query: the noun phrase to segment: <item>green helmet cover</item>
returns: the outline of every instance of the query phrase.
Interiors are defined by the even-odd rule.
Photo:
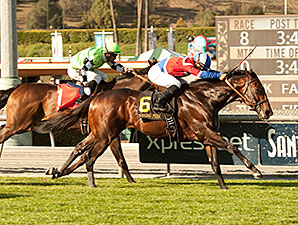
[[[110,43],[106,43],[104,47],[104,52],[106,53],[110,53],[121,54],[121,51],[119,45],[113,42],[108,42]]]

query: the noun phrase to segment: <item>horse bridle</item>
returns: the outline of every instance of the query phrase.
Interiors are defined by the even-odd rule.
[[[247,82],[246,83],[245,91],[242,93],[235,88],[230,82],[228,79],[225,79],[225,83],[234,91],[238,94],[239,98],[240,96],[242,100],[243,100],[245,104],[249,106],[254,110],[258,109],[257,108],[257,107],[266,102],[268,102],[268,100],[267,98],[261,101],[257,101],[257,99],[254,103],[251,101],[246,97],[246,93],[253,82],[257,81],[257,78],[254,79]]]

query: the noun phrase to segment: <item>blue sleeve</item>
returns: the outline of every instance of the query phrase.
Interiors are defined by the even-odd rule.
[[[205,79],[213,79],[220,78],[220,73],[218,72],[202,71],[201,76],[200,74],[200,78]]]

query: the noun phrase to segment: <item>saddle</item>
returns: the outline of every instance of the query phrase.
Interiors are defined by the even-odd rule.
[[[77,103],[76,105],[76,100],[82,95],[83,91],[83,86],[77,85],[69,82],[57,85],[56,99],[55,108],[56,111],[61,111],[67,109],[74,110],[78,105]],[[90,130],[88,121],[88,117],[86,114],[81,120],[81,126],[80,124],[82,134],[89,134]]]
[[[168,105],[168,110],[167,112],[163,112],[155,111],[153,107],[154,104],[157,100],[159,96],[160,92],[152,91],[145,91],[140,94],[138,101],[138,118],[142,119],[143,122],[158,121],[165,121],[167,125],[168,132],[170,140],[174,138],[178,140],[177,122],[176,121],[177,109],[176,98],[173,98],[169,104]]]

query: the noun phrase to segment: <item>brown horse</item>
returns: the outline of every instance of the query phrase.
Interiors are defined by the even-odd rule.
[[[55,115],[55,105],[57,85],[42,83],[29,83],[27,84],[21,84],[6,90],[0,90],[0,108],[2,108],[6,105],[6,122],[5,126],[2,126],[0,130],[0,143],[3,143],[14,134],[30,131],[32,123],[39,121],[44,118],[48,118]],[[128,87],[132,89],[143,91],[153,87],[150,83],[136,77],[131,73],[120,76],[107,83],[102,89],[105,90]],[[111,149],[120,167],[121,167],[129,182],[134,182],[134,181],[130,174],[121,149],[120,141],[117,137],[111,144]],[[151,66],[158,61],[153,60],[149,61],[149,65],[147,68],[137,71],[137,74],[143,75],[147,74]],[[78,123],[72,128],[79,128],[79,123]]]
[[[211,80],[210,81],[202,80],[193,83],[177,98],[178,110],[177,114],[178,126],[182,139],[195,140],[202,142],[206,147],[205,147],[208,158],[218,180],[220,188],[227,189],[223,178],[221,172],[217,157],[217,148],[221,148],[237,156],[252,173],[255,178],[263,177],[260,172],[238,149],[238,148],[225,140],[218,134],[219,122],[218,113],[223,107],[232,102],[239,99],[241,95],[245,103],[249,105],[252,109],[256,111],[261,119],[268,119],[273,113],[264,89],[260,81],[257,76],[252,70],[250,72],[246,71],[234,71],[232,76],[228,81],[232,83],[238,94],[224,82]],[[88,118],[90,123],[91,133],[81,142],[76,147],[72,154],[60,168],[51,170],[53,177],[60,177],[69,174],[85,162],[88,173],[89,186],[95,187],[93,170],[93,166],[97,158],[106,150],[108,146],[119,134],[124,128],[133,128],[149,136],[160,138],[165,138],[168,136],[166,123],[162,121],[143,122],[137,115],[137,106],[140,93],[141,92],[129,89],[118,89],[100,93],[92,99],[88,100],[67,116],[58,118],[56,122],[50,121],[43,121],[36,124],[32,127],[39,132],[59,131],[63,129],[76,121],[76,116],[85,111],[89,110]],[[83,154],[80,160],[73,165],[68,167],[79,154]]]

